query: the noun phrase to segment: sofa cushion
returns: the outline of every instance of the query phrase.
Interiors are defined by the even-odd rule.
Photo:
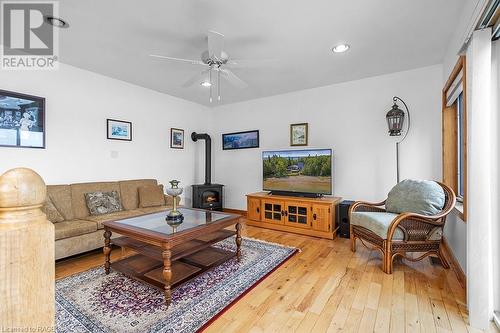
[[[391,223],[398,215],[398,214],[389,213],[385,212],[354,212],[351,214],[350,223],[353,225],[357,225],[368,229],[376,234],[383,239],[386,239],[388,230]],[[404,240],[404,234],[402,230],[398,226],[393,235],[393,240]]]
[[[75,218],[81,219],[90,215],[86,202],[85,197],[85,193],[96,192],[103,192],[120,191],[120,187],[118,182],[94,182],[92,183],[79,183],[70,185],[71,189],[71,193],[72,205]]]
[[[99,229],[103,229],[103,224],[104,222],[113,221],[124,219],[137,216],[144,215],[144,212],[143,212],[139,210],[123,210],[125,211],[121,211],[108,214],[93,216],[89,216],[84,219],[97,223],[97,228]]]
[[[163,185],[158,185],[154,186],[143,186],[138,188],[139,198],[139,207],[142,208],[162,206],[166,205],[165,204],[165,199],[163,189]]]
[[[97,231],[97,223],[89,221],[83,220],[71,220],[69,221],[60,222],[54,224],[55,230],[55,240],[67,238],[81,235]]]
[[[42,207],[41,209],[46,215],[48,220],[53,223],[56,223],[64,221],[64,218],[54,205],[50,197],[48,195],[45,203]]]
[[[153,179],[140,179],[138,180],[133,180],[121,181],[119,182],[120,190],[120,195],[123,207],[127,210],[135,209],[139,207],[139,203],[138,188],[144,186],[153,186],[157,185],[157,180]]]
[[[118,192],[116,191],[112,191],[110,192],[96,192],[86,193],[85,196],[86,202],[91,216],[98,215],[107,214],[115,212],[122,211],[123,209]]]
[[[158,213],[159,212],[165,211],[165,212],[172,208],[170,208],[166,206],[158,206],[154,207],[141,208],[137,209],[139,210],[146,214]]]
[[[388,212],[397,213],[410,212],[429,216],[438,214],[443,209],[445,202],[445,195],[444,191],[440,185],[434,181],[420,180],[408,180],[410,179],[402,181],[392,188],[388,195],[386,202],[386,209]]]
[[[71,189],[70,185],[47,185],[47,194],[51,199],[54,205],[64,218],[66,220],[73,220],[74,218],[72,203]]]

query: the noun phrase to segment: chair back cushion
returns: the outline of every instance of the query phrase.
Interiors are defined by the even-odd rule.
[[[430,216],[438,214],[443,208],[445,204],[445,194],[443,188],[437,183],[433,181],[421,180],[412,180],[408,179],[402,181],[392,188],[388,195],[386,202],[386,211],[393,213],[399,213],[410,212]]]

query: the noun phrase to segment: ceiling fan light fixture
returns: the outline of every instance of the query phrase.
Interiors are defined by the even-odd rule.
[[[200,84],[201,86],[206,87],[210,87],[213,85],[208,81],[202,81]]]
[[[341,43],[343,44],[339,44],[333,47],[332,50],[335,53],[341,53],[345,52],[350,49],[350,45],[349,44]]]
[[[47,23],[55,27],[60,28],[68,28],[69,26],[69,24],[64,20],[63,19],[51,16],[46,16],[45,19]]]

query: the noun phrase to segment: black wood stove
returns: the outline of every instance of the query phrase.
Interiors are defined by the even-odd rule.
[[[198,134],[194,132],[191,135],[192,140],[195,142],[200,139],[205,140],[205,183],[203,184],[192,185],[192,204],[193,208],[198,208],[212,210],[222,211],[223,207],[223,186],[225,185],[211,183],[211,137],[207,134]]]

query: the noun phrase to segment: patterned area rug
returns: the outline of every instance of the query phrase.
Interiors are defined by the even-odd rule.
[[[56,332],[121,332],[197,332],[215,318],[268,275],[296,253],[298,249],[247,238],[243,238],[241,263],[234,258],[178,287],[173,292],[172,305],[167,309],[164,304],[164,296],[162,292],[144,283],[139,282],[113,270],[109,275],[105,275],[103,267],[96,268],[56,281]],[[236,246],[233,237],[213,245],[220,248],[235,251]]]

